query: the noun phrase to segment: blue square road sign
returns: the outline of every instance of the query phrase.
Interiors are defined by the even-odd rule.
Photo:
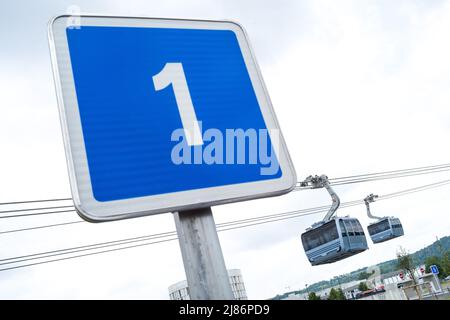
[[[435,265],[431,265],[430,267],[431,273],[436,274],[436,275],[439,274],[439,270],[437,266]]]
[[[243,29],[233,22],[82,16],[79,25],[71,25],[67,16],[61,16],[54,19],[50,26],[50,38],[61,116],[74,200],[78,212],[87,220],[104,221],[192,208],[282,194],[291,190],[296,184],[295,173],[260,74]]]

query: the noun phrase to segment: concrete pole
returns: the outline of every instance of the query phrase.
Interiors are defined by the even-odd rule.
[[[232,300],[234,299],[217,232],[211,208],[206,208],[190,210],[174,213],[174,217],[188,285],[190,296],[192,300]]]

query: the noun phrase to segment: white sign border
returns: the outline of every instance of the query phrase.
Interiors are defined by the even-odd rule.
[[[222,21],[160,18],[90,15],[81,14],[77,16],[65,15],[56,16],[49,22],[48,33],[51,56],[61,124],[71,187],[74,205],[78,213],[83,219],[93,222],[110,221],[162,213],[180,211],[285,194],[293,190],[297,182],[296,174],[269,97],[246,33],[242,26],[232,21]],[[160,27],[165,28],[178,28],[231,30],[236,34],[264,120],[269,131],[276,129],[279,133],[279,148],[277,156],[283,174],[281,178],[177,192],[120,200],[102,202],[95,199],[93,195],[78,107],[66,33],[66,28],[71,25],[71,21],[84,26]]]

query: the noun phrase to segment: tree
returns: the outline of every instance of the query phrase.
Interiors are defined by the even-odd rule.
[[[364,282],[360,282],[358,288],[359,291],[363,292],[369,290],[369,289],[366,283]]]
[[[358,280],[364,280],[369,278],[375,271],[376,270],[372,270],[372,271],[373,272],[369,273],[365,271],[364,271],[360,273],[359,272]]]
[[[409,275],[410,279],[412,279],[414,283],[414,285],[418,285],[414,274],[415,267],[411,256],[403,247],[400,247],[396,254],[397,256],[397,267],[402,270]]]
[[[441,271],[446,275],[450,274],[450,251],[445,251],[443,246],[442,243],[441,239],[438,239],[438,246],[440,254],[440,263],[439,263],[442,268],[438,270],[440,271],[439,276],[441,276]]]
[[[347,299],[342,289],[340,288],[338,288],[338,294],[339,300],[347,300]]]
[[[316,293],[315,292],[311,292],[310,294],[309,292],[308,299],[309,300],[321,300],[320,297],[321,296],[316,295]]]
[[[358,280],[363,280],[367,279],[370,275],[369,273],[363,271],[363,272],[360,273],[358,277]]]
[[[444,269],[442,265],[443,265],[443,259],[436,256],[429,256],[431,257],[427,257],[425,261],[426,268],[425,268],[427,272],[431,272],[430,266],[435,264],[439,271],[438,277],[442,279],[446,277],[447,276],[447,272]]]
[[[330,291],[329,295],[328,300],[346,300],[345,296],[342,290],[343,289],[337,288],[339,289],[332,288]]]
[[[450,251],[446,251],[443,255],[441,260],[442,268],[443,266],[443,271],[448,275],[450,275]]]
[[[419,289],[418,291],[418,285],[414,272],[415,268],[412,257],[411,256],[404,248],[400,247],[396,254],[397,256],[397,264],[398,268],[403,270],[406,274],[408,274],[410,279],[413,281],[415,290],[420,300],[422,299],[422,298],[421,294]]]
[[[443,251],[441,254],[440,261],[440,265],[442,268],[443,273],[447,274],[445,275],[450,275],[450,251]]]
[[[333,288],[332,288],[329,293],[328,301],[329,300],[337,300],[337,291]]]

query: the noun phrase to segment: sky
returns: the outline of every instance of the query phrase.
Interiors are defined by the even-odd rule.
[[[71,197],[47,40],[47,24],[51,17],[65,12],[74,4],[84,12],[116,15],[235,20],[244,26],[251,42],[299,179],[312,174],[324,174],[335,177],[447,163],[450,153],[445,142],[450,136],[450,45],[447,40],[450,32],[450,1],[271,1],[98,1],[17,1],[0,2],[0,202]],[[333,264],[313,267],[308,263],[300,242],[300,234],[322,216],[311,216],[219,233],[227,268],[241,268],[249,299],[266,299],[286,291],[302,289],[309,284],[393,258],[400,245],[413,252],[450,233],[447,204],[449,186],[373,203],[373,215],[395,215],[401,219],[405,230],[403,237],[375,246],[370,241],[368,251]],[[164,243],[7,271],[0,272],[0,299],[168,299],[168,286],[185,278],[180,250],[177,241]],[[169,213],[160,215],[101,224],[83,223],[59,227],[0,235],[0,259],[57,249],[175,230],[173,216]],[[275,213],[331,204],[325,189],[289,193],[283,196],[212,207],[216,223]],[[335,187],[342,202],[363,199],[368,193],[385,194],[448,179],[450,174],[443,173]],[[80,220],[74,212],[53,215],[0,220],[0,231],[54,223]],[[338,214],[358,217],[365,227],[369,222],[363,205],[339,210]]]

